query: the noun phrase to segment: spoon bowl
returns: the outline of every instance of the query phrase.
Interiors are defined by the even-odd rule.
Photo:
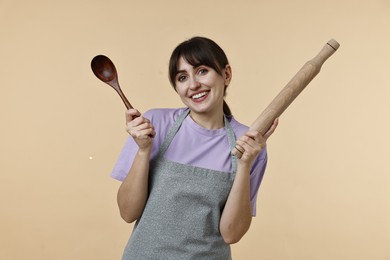
[[[120,87],[118,80],[118,76],[117,71],[112,61],[107,57],[103,55],[97,55],[92,59],[91,63],[91,67],[93,72],[97,78],[98,78],[105,83],[109,85],[118,93],[121,98],[127,109],[133,108],[132,106],[125,96]]]

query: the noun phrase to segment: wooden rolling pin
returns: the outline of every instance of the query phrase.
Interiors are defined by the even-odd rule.
[[[303,66],[274,99],[251,125],[249,130],[255,130],[264,135],[271,126],[275,119],[280,116],[316,75],[319,73],[324,62],[339,48],[340,44],[335,40],[331,38],[327,43],[315,57],[305,63]],[[237,146],[233,148],[232,153],[239,158],[241,159],[242,153]]]

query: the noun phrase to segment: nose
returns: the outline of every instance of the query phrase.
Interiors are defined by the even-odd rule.
[[[191,77],[190,80],[190,89],[193,90],[194,90],[200,87],[201,85],[197,78],[195,77]]]

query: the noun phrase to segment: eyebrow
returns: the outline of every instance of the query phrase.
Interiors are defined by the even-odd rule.
[[[186,70],[178,70],[176,73],[177,76],[178,74],[186,72]]]
[[[188,72],[185,70],[178,70],[175,75],[179,75],[177,74]],[[195,69],[199,68],[199,67],[204,65],[201,64],[196,64],[192,67]]]

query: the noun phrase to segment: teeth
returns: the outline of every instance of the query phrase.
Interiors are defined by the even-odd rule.
[[[191,97],[194,99],[197,99],[202,97],[206,95],[208,93],[206,92],[202,92],[197,94]]]

